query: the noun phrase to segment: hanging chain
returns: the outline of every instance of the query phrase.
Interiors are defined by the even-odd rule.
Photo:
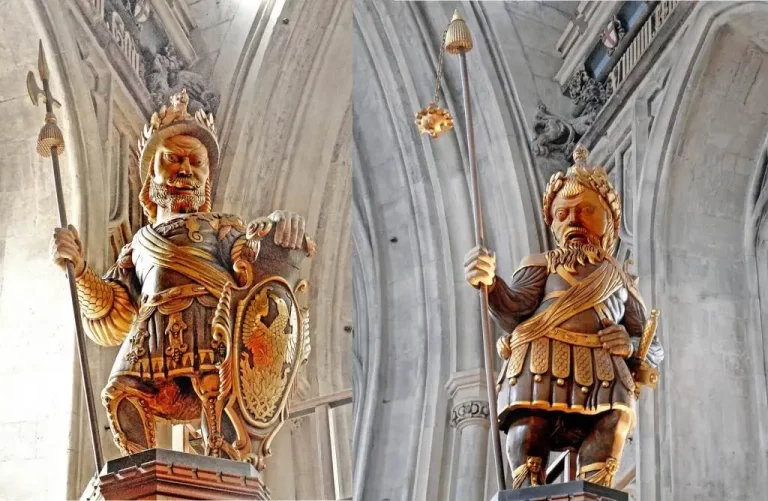
[[[436,76],[436,80],[435,93],[433,101],[435,103],[439,103],[439,98],[441,87],[441,82],[443,74],[443,64],[445,48],[445,41],[448,29],[446,28],[442,34],[442,38],[439,55],[438,66]]]

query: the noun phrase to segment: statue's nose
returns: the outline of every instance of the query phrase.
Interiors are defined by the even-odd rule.
[[[179,168],[178,175],[183,176],[187,176],[187,177],[191,175],[191,166],[189,163],[188,159],[185,158],[181,164]]]

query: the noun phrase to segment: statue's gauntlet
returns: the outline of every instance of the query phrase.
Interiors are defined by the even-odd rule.
[[[114,346],[120,344],[129,333],[134,320],[137,314],[137,308],[125,289],[118,283],[104,280],[87,266],[84,272],[76,278],[78,297],[82,315],[85,321],[84,325],[86,333],[93,341],[102,346]]]

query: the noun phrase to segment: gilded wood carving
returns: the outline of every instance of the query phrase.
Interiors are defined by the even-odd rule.
[[[141,228],[102,278],[87,266],[77,231],[74,227],[56,229],[51,244],[52,257],[60,266],[73,262],[87,336],[102,346],[121,346],[102,398],[116,445],[126,454],[155,447],[155,423],[158,418],[180,424],[201,419],[206,454],[250,462],[262,470],[272,440],[287,417],[287,403],[299,369],[307,361],[310,351],[307,312],[300,309],[296,294],[306,289],[306,282],[299,280],[300,261],[314,253],[314,243],[305,233],[305,220],[292,212],[278,211],[247,224],[235,215],[211,212],[211,177],[218,166],[219,150],[213,117],[201,110],[194,115],[187,113],[188,96],[183,90],[151,117],[138,144],[143,180],[140,202],[151,224]]]
[[[657,311],[653,310],[648,318],[634,278],[611,256],[617,242],[621,215],[621,202],[602,168],[587,165],[587,151],[578,147],[574,154],[575,165],[566,172],[553,175],[543,197],[544,219],[556,238],[557,248],[546,253],[526,257],[509,284],[496,275],[495,254],[480,246],[469,252],[465,261],[466,278],[474,288],[484,284],[489,288],[489,307],[498,324],[507,332],[497,343],[497,351],[504,361],[497,387],[499,428],[507,433],[507,452],[515,488],[541,484],[551,450],[569,450],[578,452],[581,478],[609,487],[618,468],[624,444],[635,424],[635,405],[642,384],[654,388],[658,381],[658,367],[664,352],[655,335]]]

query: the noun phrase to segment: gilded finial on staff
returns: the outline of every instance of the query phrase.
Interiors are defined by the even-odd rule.
[[[469,52],[473,47],[472,37],[465,22],[461,17],[457,8],[446,33],[444,45],[447,52],[454,55],[463,52]]]
[[[57,120],[53,110],[54,105],[60,106],[60,103],[51,96],[49,82],[50,74],[42,42],[40,41],[39,46],[38,69],[40,78],[43,84],[43,89],[39,86],[33,72],[28,72],[27,79],[27,89],[32,103],[37,106],[41,101],[45,103],[46,107],[46,111],[45,122],[39,133],[37,146],[37,150],[40,155],[45,158],[50,158],[52,155],[52,148],[56,148],[56,153],[61,155],[64,151],[64,139],[63,134],[56,122]]]

